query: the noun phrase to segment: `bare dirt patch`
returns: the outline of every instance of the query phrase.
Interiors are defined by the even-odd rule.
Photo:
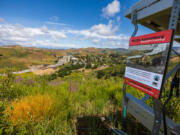
[[[34,74],[39,75],[48,75],[54,73],[56,70],[52,68],[48,68],[46,69],[42,69],[33,71]]]
[[[176,56],[178,57],[174,57],[169,61],[174,62],[180,62],[180,57]]]

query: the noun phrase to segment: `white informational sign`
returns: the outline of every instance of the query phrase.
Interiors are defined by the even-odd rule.
[[[168,57],[169,53],[169,50],[171,46],[172,32],[172,30],[166,30],[168,31],[164,31],[146,35],[141,36],[133,37],[130,39],[129,50],[129,55],[127,59],[127,62],[125,75],[124,80],[125,78],[125,83],[134,87],[153,97],[158,99],[160,95],[161,90],[164,79],[164,75],[166,70]]]

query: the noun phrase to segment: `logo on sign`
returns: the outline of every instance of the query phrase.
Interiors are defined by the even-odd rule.
[[[155,81],[159,81],[160,79],[161,78],[157,75],[155,75],[154,78]]]

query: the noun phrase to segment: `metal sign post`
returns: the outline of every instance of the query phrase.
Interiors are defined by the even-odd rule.
[[[126,83],[123,83],[123,106],[124,114],[123,112],[124,117],[126,117],[127,109],[128,99],[126,95]],[[132,11],[131,22],[134,24],[135,28],[135,29],[131,37],[134,37],[137,33],[138,29],[138,25],[136,19],[137,21],[137,14],[136,10],[134,10]]]

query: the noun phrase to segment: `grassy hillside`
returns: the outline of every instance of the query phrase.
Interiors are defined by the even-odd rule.
[[[28,69],[30,67],[35,65],[48,64],[55,64],[55,63],[61,55],[62,56],[68,55],[81,56],[85,56],[93,54],[94,55],[101,55],[105,53],[109,54],[113,52],[113,51],[106,49],[87,48],[83,49],[76,49],[60,50],[42,49],[35,48],[29,47],[23,47],[19,45],[15,45],[17,46],[1,46],[0,49],[0,72],[13,71],[19,71],[24,69]]]
[[[0,72],[6,71],[9,70],[13,71],[17,71],[21,70],[26,69],[33,65],[48,64],[52,64],[55,62],[56,58],[56,56],[52,50],[39,49],[35,48],[28,48],[20,46],[9,46],[7,47],[0,47],[0,55],[1,53],[0,60]]]
[[[32,48],[25,48],[18,46],[13,47],[9,46],[10,47],[0,47],[0,53],[1,71],[25,69],[32,65],[49,64],[53,64],[60,56],[71,55],[75,56],[80,61],[71,61],[68,63],[57,68],[57,69],[53,74],[45,75],[36,75],[32,73],[25,73],[17,75],[14,75],[9,72],[0,76],[0,135],[13,135],[17,134],[30,135],[34,135],[38,134],[42,135],[46,134],[51,135],[76,135],[78,131],[77,125],[83,125],[87,126],[88,121],[85,121],[83,124],[78,121],[79,118],[83,118],[90,117],[91,126],[88,132],[92,135],[104,134],[97,128],[100,124],[93,121],[93,118],[99,118],[103,117],[108,121],[108,125],[121,129],[131,135],[145,134],[148,135],[151,133],[139,123],[133,117],[128,114],[127,120],[123,118],[122,107],[122,94],[123,78],[125,67],[126,52],[121,53],[119,50],[99,49],[93,48],[61,50],[52,50]],[[167,106],[167,115],[175,121],[180,123],[180,109],[179,99],[174,98]],[[128,92],[139,98],[145,95],[141,92],[127,85]],[[170,79],[166,84],[166,92],[163,93],[162,99],[163,103],[167,98],[168,90],[170,86]],[[179,62],[179,58],[172,56],[170,63],[170,69],[174,65]],[[146,103],[152,106],[152,98]],[[81,60],[85,61],[86,65],[81,61]]]

